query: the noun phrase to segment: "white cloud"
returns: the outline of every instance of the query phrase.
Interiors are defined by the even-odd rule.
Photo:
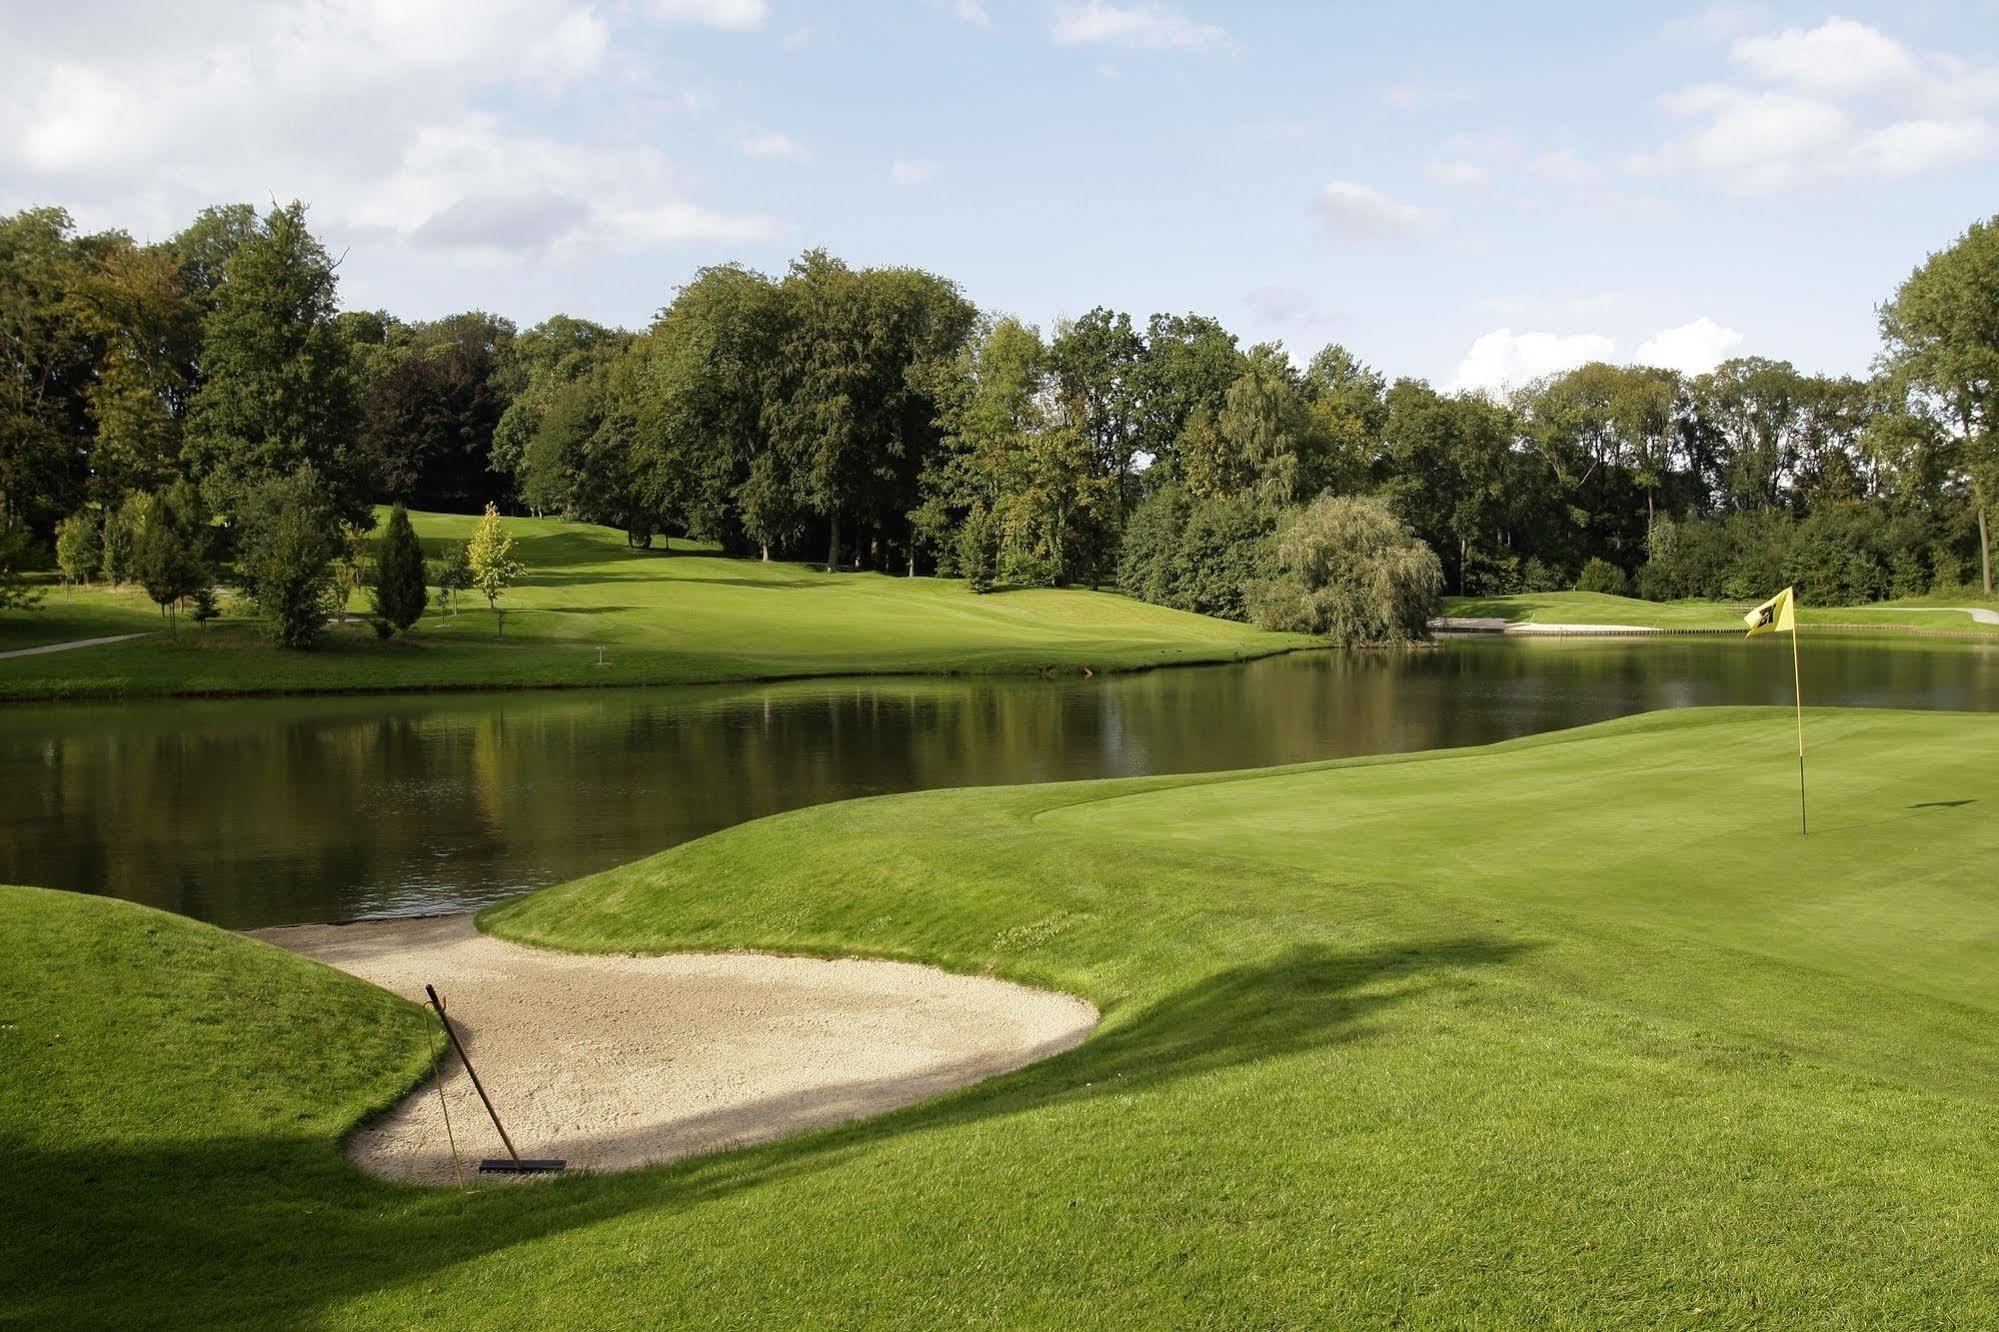
[[[89,10],[53,12],[29,27],[0,17],[0,119],[14,131],[0,138],[0,168],[16,191],[66,200],[79,214],[158,236],[185,223],[198,207],[220,200],[305,199],[328,238],[483,256],[766,238],[782,231],[774,218],[697,203],[671,160],[643,142],[579,139],[522,127],[560,121],[533,114],[576,86],[617,77],[607,22],[589,0],[446,0],[419,6],[388,0],[302,0],[288,5],[190,0],[180,6],[134,9],[116,26]],[[519,122],[481,107],[525,107]],[[663,89],[651,103],[671,105]]]
[[[1731,48],[1731,59],[1763,82],[1785,85],[1811,94],[1839,98],[1907,90],[1925,78],[1924,64],[1907,46],[1864,24],[1836,16],[1815,29],[1788,28],[1772,34],[1738,38]]]
[[[1334,181],[1323,187],[1314,203],[1314,210],[1336,235],[1350,241],[1397,238],[1435,229],[1442,225],[1443,217],[1438,211],[1397,200],[1373,188],[1351,181]]]
[[[951,6],[951,13],[961,21],[982,27],[991,27],[990,15],[978,0],[954,0]]]
[[[1863,23],[1836,17],[1818,26],[1736,38],[1729,58],[1748,80],[1748,84],[1700,84],[1661,97],[1663,110],[1696,123],[1658,151],[1633,160],[1640,171],[1690,171],[1736,193],[1759,194],[1859,179],[1907,176],[1975,163],[1999,153],[1999,130],[1984,113],[1999,102],[1999,66],[1972,64],[1952,55],[1925,55]]]
[[[649,11],[662,22],[705,26],[734,31],[749,31],[761,27],[768,14],[767,0],[649,0]]]
[[[933,178],[937,169],[937,163],[928,160],[898,159],[890,165],[889,174],[892,183],[901,186],[910,186],[925,183]]]
[[[805,155],[805,149],[786,134],[774,131],[741,136],[737,141],[738,149],[747,156],[797,158]]]
[[[1060,45],[1118,44],[1152,48],[1183,48],[1207,45],[1222,41],[1227,35],[1219,25],[1191,20],[1181,14],[1151,5],[1120,6],[1097,0],[1063,6],[1057,14],[1052,37]]]
[[[1634,364],[1672,369],[1689,375],[1705,373],[1732,355],[1743,340],[1742,334],[1704,316],[1686,324],[1663,330],[1639,346],[1634,357]]]
[[[1458,188],[1475,188],[1489,183],[1493,174],[1491,168],[1476,163],[1459,160],[1431,162],[1425,169],[1425,174],[1433,183]]]
[[[1451,391],[1475,390],[1494,395],[1544,376],[1596,361],[1609,361],[1615,354],[1615,340],[1605,335],[1590,333],[1564,335],[1533,331],[1516,333],[1510,328],[1499,328],[1477,338],[1459,364],[1450,385]]]

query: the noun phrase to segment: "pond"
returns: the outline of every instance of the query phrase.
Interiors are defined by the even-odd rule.
[[[1306,653],[1245,664],[1079,680],[867,678],[749,686],[0,708],[0,881],[108,893],[235,928],[465,909],[612,866],[741,821],[806,804],[921,788],[1237,768],[1347,755],[1475,744],[1658,708],[1791,701],[1791,655],[1785,640],[1668,639],[1459,640],[1404,653]],[[1978,710],[1999,708],[1999,645],[1880,637],[1806,640],[1807,704]]]

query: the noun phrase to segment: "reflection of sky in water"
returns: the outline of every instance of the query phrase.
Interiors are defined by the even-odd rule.
[[[1790,704],[1792,664],[1787,640],[1563,640],[1547,642],[1463,641],[1408,653],[1306,654],[1231,667],[1187,668],[1082,681],[890,679],[668,689],[0,709],[0,880],[109,892],[235,926],[463,908],[614,865],[736,822],[804,804],[908,789],[1258,766],[1343,755],[1475,744],[1653,709],[1716,704]],[[1807,636],[1803,650],[1807,704],[1957,709],[1999,708],[1999,645]]]

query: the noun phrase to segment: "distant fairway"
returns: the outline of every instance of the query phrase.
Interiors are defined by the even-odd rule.
[[[1442,614],[1457,617],[1504,619],[1510,623],[1650,626],[1668,629],[1739,629],[1743,615],[1760,597],[1739,604],[1697,600],[1658,602],[1601,593],[1565,591],[1484,597],[1447,597]],[[1999,637],[1999,625],[1978,620],[1958,607],[1981,606],[1990,612],[1994,607],[1968,594],[1937,594],[1927,597],[1859,606],[1800,605],[1800,618],[1808,629],[1815,624],[1954,632]]]
[[[1032,589],[975,596],[959,580],[823,573],[809,566],[729,558],[676,541],[673,550],[631,551],[616,530],[551,520],[508,519],[527,577],[505,597],[504,641],[482,597],[465,593],[455,617],[429,612],[412,635],[381,643],[363,622],[335,626],[312,652],[281,651],[263,640],[252,622],[231,616],[203,631],[183,621],[177,642],[169,639],[157,611],[138,590],[51,590],[41,611],[0,617],[0,650],[113,634],[152,631],[144,640],[0,662],[0,698],[68,697],[705,682],[854,673],[1011,673],[1129,669],[1177,663],[1239,660],[1303,645],[1307,640],[1083,589]],[[414,514],[428,555],[469,537],[477,520],[467,515]],[[358,615],[369,604],[364,592],[350,603]]]
[[[1239,773],[925,793],[823,806],[766,819],[490,911],[484,925],[510,938],[572,949],[748,948],[919,959],[1070,990],[1100,1005],[1104,1024],[1072,1053],[961,1094],[854,1127],[658,1171],[461,1196],[393,1188],[356,1175],[339,1159],[340,1128],[408,1087],[425,1059],[414,1011],[277,950],[140,908],[72,896],[0,891],[0,1125],[12,1171],[0,1269],[0,1321],[247,1320],[335,1325],[618,1323],[720,1325],[1635,1327],[1987,1327],[1999,1325],[1991,1180],[1999,1175],[1999,715],[1811,711],[1813,836],[1798,837],[1788,710],[1665,712],[1496,746]]]

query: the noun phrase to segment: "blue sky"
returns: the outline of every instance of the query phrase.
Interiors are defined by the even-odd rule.
[[[1251,340],[1280,339],[1301,357],[1336,339],[1390,374],[1489,387],[1595,357],[1659,360],[1698,370],[1724,354],[1770,354],[1824,371],[1864,371],[1876,347],[1873,309],[1917,261],[1999,206],[1999,6],[1994,0],[1867,5],[1271,4],[928,0],[812,5],[779,0],[318,0],[311,3],[134,5],[78,0],[51,14],[14,6],[0,20],[0,208],[61,202],[83,223],[158,238],[207,201],[303,197],[342,264],[344,301],[418,317],[481,305],[526,323],[558,311],[641,327],[698,265],[735,258],[772,271],[815,244],[857,263],[909,263],[953,277],[978,304],[1047,326],[1094,306],[1212,313]]]

